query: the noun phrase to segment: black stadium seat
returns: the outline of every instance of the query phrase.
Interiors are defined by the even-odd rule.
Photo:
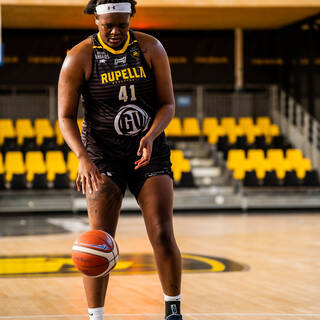
[[[35,189],[45,189],[49,186],[47,186],[47,181],[46,174],[40,174],[36,173],[35,172],[34,177],[32,184],[32,188]]]
[[[318,172],[315,170],[308,170],[310,171],[306,171],[306,175],[304,179],[303,184],[306,186],[319,186],[319,179]]]
[[[185,188],[196,188],[196,183],[195,185],[194,178],[192,172],[193,171],[188,171],[190,172],[182,172],[181,180],[179,182],[176,186],[178,187]]]
[[[270,170],[272,171],[267,171],[265,177],[263,181],[263,185],[266,186],[279,186],[279,181],[277,177],[276,172],[275,170]]]
[[[70,184],[69,182],[69,178],[67,174],[65,173],[61,173],[63,174],[56,173],[55,179],[54,182],[54,188],[57,189],[65,189],[69,188]]]
[[[27,188],[26,179],[26,174],[13,174],[11,182],[11,189],[16,189],[14,190],[21,189],[25,189]]]
[[[300,183],[295,170],[286,171],[286,172],[284,180],[284,186],[299,186],[300,184]]]
[[[246,171],[244,181],[244,186],[259,186],[259,181],[254,170],[250,171]]]

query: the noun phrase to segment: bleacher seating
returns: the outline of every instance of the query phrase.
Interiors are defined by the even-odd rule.
[[[265,156],[263,149],[252,149],[248,151],[246,157],[244,150],[239,149],[229,150],[227,161],[227,169],[232,170],[234,179],[241,181],[247,186],[256,186],[260,185],[269,186],[292,186],[307,185],[312,186],[319,185],[318,177],[316,171],[312,170],[311,161],[308,159],[303,157],[301,150],[295,149],[288,149],[285,155],[282,149],[268,149]]]
[[[233,117],[221,117],[220,124],[217,118],[212,117],[210,118],[204,118],[202,125],[202,135],[208,136],[208,143],[216,145],[218,151],[223,152],[224,158],[225,160],[230,149],[243,149],[247,151],[248,149],[257,148],[265,150],[272,147],[277,148],[286,148],[290,147],[281,135],[279,128],[276,124],[272,124],[269,117],[258,117],[255,122],[254,119],[250,117],[242,117],[237,120]]]
[[[14,121],[11,119],[0,119],[0,189],[23,189],[30,188],[34,189],[57,188],[69,188],[71,181],[74,181],[77,174],[77,159],[73,153],[69,153],[70,149],[66,146],[57,121],[53,127],[48,119],[36,119],[33,121],[30,119],[21,118]],[[78,125],[81,129],[83,119],[78,119]]]
[[[215,145],[216,150],[223,152],[227,169],[231,171],[234,179],[240,181],[246,186],[319,186],[319,180],[317,172],[312,169],[311,161],[303,157],[301,150],[293,149],[281,134],[278,127],[267,117],[260,117],[255,120],[250,117],[242,117],[237,120],[232,117],[217,118],[213,117],[204,118],[201,126],[198,119],[190,117],[182,119],[176,117],[172,119],[166,130],[168,140],[178,138],[184,141],[201,138],[208,145]],[[33,122],[29,119],[21,119],[14,121],[6,119],[0,119],[0,145],[2,153],[0,159],[0,189],[10,188],[14,189],[29,188],[37,189],[46,188],[69,188],[77,178],[78,160],[66,144],[60,131],[59,122],[55,121],[53,127],[48,119],[37,119]],[[176,187],[195,187],[194,177],[191,168],[190,161],[184,155],[182,151],[174,148],[171,153],[172,168],[174,176],[174,183]],[[83,123],[83,119],[77,120],[80,131]]]

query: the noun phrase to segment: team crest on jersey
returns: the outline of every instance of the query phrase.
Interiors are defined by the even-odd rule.
[[[151,119],[147,112],[139,107],[133,104],[129,104],[124,106],[120,108],[118,113],[115,118],[114,123],[114,127],[116,131],[119,135],[134,136],[147,130],[149,123]]]
[[[131,51],[131,55],[135,58],[139,58],[140,54],[141,53],[137,50],[135,49]]]

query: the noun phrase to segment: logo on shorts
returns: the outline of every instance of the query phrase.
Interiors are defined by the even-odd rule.
[[[130,136],[134,136],[138,134],[147,130],[149,123],[151,119],[147,112],[136,105],[130,104],[120,108],[118,113],[115,118],[114,125],[116,132],[120,135]]]

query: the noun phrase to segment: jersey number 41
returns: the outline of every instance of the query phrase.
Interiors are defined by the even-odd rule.
[[[125,102],[129,101],[128,100],[127,86],[121,86],[119,92],[119,100],[121,100]],[[131,91],[131,96],[130,101],[136,101],[135,88],[135,87],[133,84],[129,86],[129,90]]]

